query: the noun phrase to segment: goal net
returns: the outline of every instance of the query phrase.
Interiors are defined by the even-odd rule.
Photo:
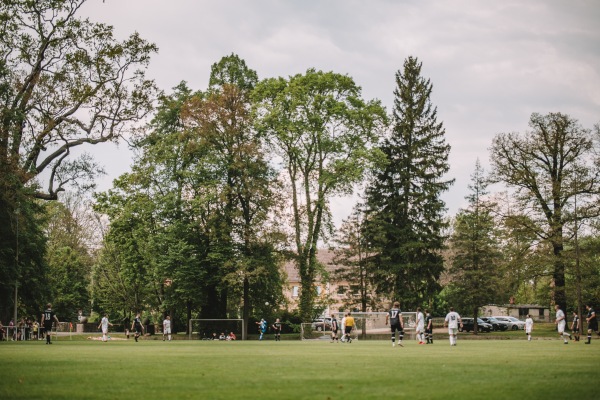
[[[355,327],[351,334],[352,339],[389,339],[390,326],[386,322],[387,312],[352,312],[355,322]],[[316,323],[301,323],[301,340],[330,340],[331,336],[331,327],[329,323]],[[415,330],[416,324],[416,312],[403,312],[402,316],[404,324],[404,330],[409,332]],[[343,312],[334,313],[339,325],[337,337],[341,338],[343,334],[342,321],[344,314]]]
[[[211,340],[215,333],[217,338],[222,334],[229,335],[232,331],[238,340],[242,340],[242,335],[244,331],[244,324],[243,319],[189,319],[189,339]]]

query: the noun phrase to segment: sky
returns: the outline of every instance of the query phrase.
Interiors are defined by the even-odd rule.
[[[207,89],[211,65],[234,52],[263,78],[288,77],[312,68],[350,75],[361,88],[364,100],[379,99],[391,114],[396,73],[409,55],[422,61],[422,74],[434,85],[431,100],[445,129],[447,142],[451,145],[449,178],[457,181],[443,197],[451,216],[466,204],[464,199],[477,158],[489,172],[489,150],[494,136],[499,133],[529,131],[528,122],[532,113],[563,112],[578,120],[584,128],[591,128],[600,121],[600,0],[509,0],[495,1],[455,0],[445,1],[423,0],[251,0],[91,0],[82,8],[82,16],[114,26],[115,36],[122,40],[134,31],[159,46],[159,52],[153,56],[147,74],[167,93],[182,80],[193,90]],[[131,168],[131,153],[124,143],[116,149],[105,144],[92,151],[109,174],[98,183],[100,191],[110,189],[112,180]],[[333,220],[338,224],[350,214],[355,198],[337,198],[332,201]]]

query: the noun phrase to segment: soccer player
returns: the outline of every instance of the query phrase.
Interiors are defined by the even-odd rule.
[[[592,332],[596,332],[599,336],[598,329],[598,323],[595,312],[592,307],[591,304],[586,304],[587,315],[586,319],[587,323],[587,339],[586,344],[591,344]]]
[[[418,307],[416,311],[417,311],[416,322],[416,339],[420,342],[417,344],[425,344],[424,339],[424,329],[425,331],[424,325],[425,327],[424,320],[424,316],[422,312],[420,307]]]
[[[396,300],[386,316],[386,320],[385,324],[390,323],[392,347],[395,347],[396,336],[396,332],[398,332],[398,346],[403,347],[402,343],[403,337],[403,324],[402,313],[400,309],[400,303]]]
[[[529,314],[528,314],[526,319],[525,322],[525,329],[528,341],[531,341],[531,337],[533,326],[533,320]]]
[[[171,331],[171,322],[170,317],[168,314],[163,321],[163,341],[165,341],[165,335],[167,335],[168,342],[172,340]]]
[[[566,318],[564,312],[560,309],[560,305],[557,304],[555,305],[556,315],[555,323],[557,326],[559,336],[563,339],[564,343],[564,344],[568,344],[568,342],[567,338],[571,339],[571,335],[569,333],[565,332],[566,324]]]
[[[571,330],[573,335],[575,339],[575,341],[579,341],[580,339],[580,334],[579,329],[580,331],[579,324],[580,322],[579,317],[577,311],[573,311],[573,318],[571,326]]]
[[[261,318],[260,322],[256,322],[256,323],[258,326],[259,336],[259,340],[262,340],[263,338],[264,333],[266,333],[267,329],[267,321]]]
[[[59,324],[59,320],[52,309],[52,306],[49,302],[46,306],[46,310],[42,313],[41,320],[41,324],[44,328],[46,333],[46,344],[52,344],[51,339],[51,333],[53,321],[56,321],[57,324]]]
[[[450,312],[446,315],[444,325],[448,327],[450,346],[456,346],[457,338],[458,326],[462,327],[463,326],[461,318],[459,314],[455,312],[453,307],[451,307]]]
[[[341,342],[343,343],[345,340],[345,329],[346,319],[348,314],[347,313],[343,315],[341,322],[341,331],[342,335],[340,339]]]
[[[426,344],[433,344],[433,319],[428,309],[426,309],[425,312],[425,323],[426,325],[425,330]]]
[[[102,341],[105,342],[109,339],[107,337],[108,335],[108,325],[113,326],[113,324],[109,322],[108,318],[108,314],[104,314],[104,316],[101,320],[100,325],[99,323],[98,329],[102,328]]]
[[[338,329],[338,322],[336,318],[335,314],[332,314],[331,325],[332,332],[331,333],[331,343],[335,342],[334,341],[338,342],[338,335],[337,337]]]
[[[136,317],[135,317],[133,322],[132,323],[131,329],[134,333],[134,336],[135,342],[138,342],[138,339],[143,332],[143,327],[140,315],[140,313],[136,313]]]
[[[348,312],[347,317],[346,315],[345,322],[344,335],[346,338],[346,342],[351,344],[352,340],[350,334],[355,325],[355,321],[353,316],[352,318],[351,312]]]
[[[282,327],[282,323],[281,323],[279,318],[277,318],[275,322],[272,326],[274,332],[275,340],[276,341],[280,341]]]

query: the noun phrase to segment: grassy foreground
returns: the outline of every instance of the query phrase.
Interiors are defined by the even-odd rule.
[[[324,399],[516,399],[589,399],[597,397],[598,363],[600,352],[600,340],[594,340],[590,346],[576,341],[564,346],[559,339],[525,340],[459,340],[457,347],[450,347],[447,339],[437,341],[432,345],[418,345],[413,341],[405,341],[405,348],[392,348],[389,341],[355,341],[350,344],[331,344],[327,341],[251,341],[241,342],[181,341],[165,342],[152,340],[99,342],[95,341],[71,341],[61,338],[50,346],[41,342],[0,342],[0,399],[128,399],[132,398],[147,399]]]

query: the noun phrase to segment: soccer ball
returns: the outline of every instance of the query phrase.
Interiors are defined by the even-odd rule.
[[[269,302],[267,300],[265,303],[266,306],[269,306]]]

